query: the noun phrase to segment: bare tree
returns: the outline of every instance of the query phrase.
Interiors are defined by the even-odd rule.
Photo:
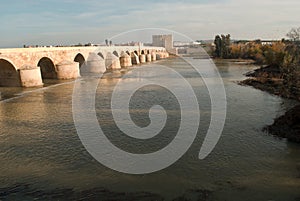
[[[288,37],[294,41],[299,41],[300,39],[300,27],[296,28],[292,28],[287,34],[287,38]]]

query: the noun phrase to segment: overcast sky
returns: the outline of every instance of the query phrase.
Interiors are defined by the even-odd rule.
[[[92,42],[93,43],[102,43],[106,38],[110,38],[118,34],[131,30],[149,28],[145,31],[131,32],[120,37],[113,38],[113,42],[137,40],[151,41],[150,33],[160,33],[159,28],[171,30],[187,36],[193,40],[204,39],[213,39],[216,34],[226,33],[230,33],[234,39],[279,39],[284,37],[291,28],[300,26],[300,0],[294,0],[180,0],[156,0],[143,1],[133,0],[129,1],[121,0],[41,0],[10,0],[1,2],[1,10],[0,14],[1,24],[1,28],[0,47],[20,47],[24,44],[54,45],[57,44],[72,44]],[[179,36],[174,39],[183,40]]]

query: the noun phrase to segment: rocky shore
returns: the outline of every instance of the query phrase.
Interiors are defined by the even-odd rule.
[[[283,78],[283,74],[278,66],[267,66],[255,70],[246,74],[246,77],[251,77],[239,83],[242,85],[246,85],[251,86],[258,89],[286,98],[294,99],[300,101],[300,97],[299,93],[300,89],[298,85],[292,88],[286,86],[290,86],[290,83],[287,83]],[[268,126],[263,129],[272,134],[284,138],[286,138],[291,141],[295,142],[300,143],[300,104],[285,113],[284,115],[274,120],[273,124]]]
[[[291,141],[295,142],[300,143],[300,105],[298,105],[285,113],[284,115],[276,119],[275,120],[273,124],[266,127],[265,128],[266,131],[274,135],[284,138],[286,138]]]

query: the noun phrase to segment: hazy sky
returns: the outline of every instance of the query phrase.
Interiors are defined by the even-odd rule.
[[[106,39],[120,33],[135,29],[152,28],[159,28],[172,30],[186,35],[194,40],[201,39],[213,39],[216,34],[229,33],[236,39],[254,39],[258,38],[269,39],[279,39],[284,37],[291,27],[300,27],[300,0],[294,0],[184,0],[159,0],[143,1],[133,0],[129,1],[121,0],[80,0],[10,0],[1,2],[1,10],[0,14],[1,24],[1,30],[0,47],[19,47],[25,44],[38,44],[42,45],[59,44],[72,44],[92,42],[93,43],[101,43]],[[114,38],[114,41],[122,40],[125,42],[133,40],[133,39],[151,41],[151,37],[148,36],[151,29],[147,31],[132,33],[130,37],[123,36],[122,38]]]

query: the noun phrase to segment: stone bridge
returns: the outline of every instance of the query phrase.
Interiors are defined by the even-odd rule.
[[[157,59],[169,57],[169,55],[165,49],[161,47],[131,46],[113,46],[107,47],[100,46],[96,47],[66,47],[44,48],[29,48],[7,49],[0,49],[0,86],[15,86],[30,87],[43,85],[43,79],[74,79],[82,75],[87,75],[91,73],[102,73],[108,70],[119,69],[123,67],[128,67],[133,65],[152,61]]]

